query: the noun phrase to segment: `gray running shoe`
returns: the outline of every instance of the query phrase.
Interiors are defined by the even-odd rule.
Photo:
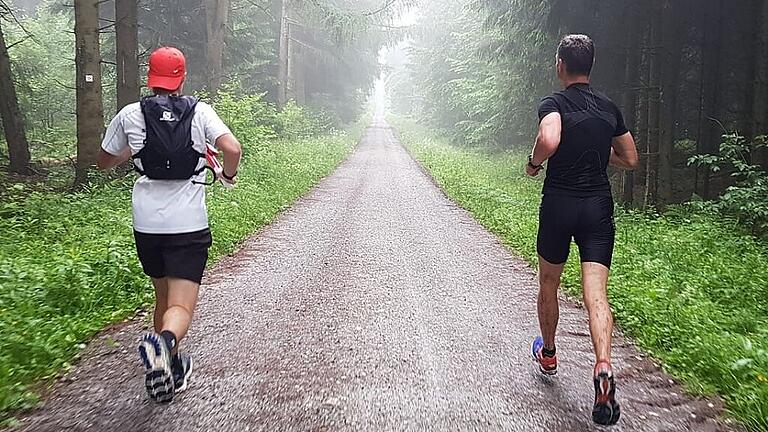
[[[172,401],[175,393],[174,381],[172,372],[171,355],[169,350],[162,336],[154,333],[150,333],[144,336],[138,347],[139,354],[145,368],[145,385],[147,393],[152,400],[159,403],[166,403]]]

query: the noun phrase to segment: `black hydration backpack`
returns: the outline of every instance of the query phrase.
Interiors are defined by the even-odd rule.
[[[195,150],[191,136],[191,128],[197,102],[196,98],[188,96],[157,96],[143,97],[140,103],[145,122],[146,137],[143,149],[133,156],[135,170],[151,179],[166,180],[183,180],[192,178],[205,170],[205,164],[199,169],[201,159],[205,160],[205,154]]]

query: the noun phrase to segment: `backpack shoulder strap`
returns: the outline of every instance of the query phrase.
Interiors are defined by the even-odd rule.
[[[154,96],[145,96],[140,99],[140,107],[145,123],[144,129],[145,135],[144,143],[146,149],[146,141],[147,143],[146,133],[152,116],[147,114],[158,105],[154,99],[156,97]],[[144,148],[132,156],[134,170],[140,175],[145,175],[144,170],[139,165],[138,161],[140,161],[144,153]]]

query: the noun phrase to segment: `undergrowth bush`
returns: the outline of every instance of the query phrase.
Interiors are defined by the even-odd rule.
[[[277,137],[276,127],[278,114],[273,105],[264,100],[265,94],[237,95],[237,87],[231,84],[218,92],[214,106],[215,110],[241,142],[245,143],[252,149],[267,145],[268,141]]]
[[[277,110],[275,106],[264,99],[267,93],[257,94],[248,94],[242,95],[238,82],[233,82],[226,85],[218,92],[213,105],[223,120],[227,123],[234,133],[244,141],[256,146],[278,136],[284,139],[295,139],[315,136],[333,131],[335,125],[332,116],[322,111],[309,109],[299,105],[294,101],[289,101],[281,110]],[[200,95],[203,100],[209,99],[206,94]]]
[[[283,136],[290,138],[298,138],[310,136],[332,130],[334,126],[330,117],[322,112],[314,113],[290,100],[277,116],[276,131]]]
[[[722,171],[729,172],[734,181],[733,185],[729,187],[718,200],[703,204],[726,216],[734,217],[739,224],[747,226],[756,235],[765,235],[768,230],[768,174],[757,164],[752,162],[758,151],[768,147],[768,136],[759,136],[750,141],[738,134],[728,134],[723,136],[723,140],[718,154],[695,155],[689,159],[689,164],[705,167],[714,173]]]

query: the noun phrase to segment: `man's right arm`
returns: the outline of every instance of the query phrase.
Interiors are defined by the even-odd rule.
[[[131,159],[132,153],[128,142],[128,138],[123,125],[123,110],[111,121],[105,134],[97,160],[97,168],[100,170],[107,170],[115,167]]]
[[[541,170],[543,165],[557,150],[560,144],[562,129],[562,122],[559,105],[555,97],[551,96],[543,99],[538,108],[539,124],[539,130],[534,147],[529,158],[529,162],[526,166],[526,173],[530,176],[537,176]]]
[[[638,166],[639,159],[635,142],[633,136],[629,131],[624,134],[613,138],[610,158],[609,162],[611,166],[627,170],[633,170]]]

